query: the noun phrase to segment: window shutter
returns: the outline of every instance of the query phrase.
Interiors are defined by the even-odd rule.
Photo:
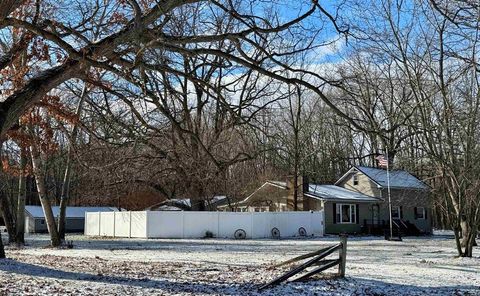
[[[417,219],[418,216],[417,207],[414,207],[414,219]]]
[[[427,219],[428,208],[424,208],[424,212],[425,216],[424,217],[426,221]]]
[[[336,218],[336,213],[337,215],[336,208],[336,203],[333,203],[333,223],[335,224],[337,223]]]
[[[356,211],[356,216],[355,214],[356,218],[356,224],[359,224],[360,221],[359,216],[359,205],[357,204],[355,205]]]
[[[401,206],[399,207],[400,213],[400,219],[403,219],[403,207]]]

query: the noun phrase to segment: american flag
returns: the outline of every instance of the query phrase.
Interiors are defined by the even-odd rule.
[[[388,168],[389,164],[389,162],[388,158],[384,155],[378,155],[376,158],[376,159],[378,162],[378,166],[384,168]]]

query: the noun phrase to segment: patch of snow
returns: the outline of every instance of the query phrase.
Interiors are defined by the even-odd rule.
[[[28,246],[21,249],[7,247],[8,260],[0,260],[0,294],[15,295],[61,295],[65,294],[86,295],[308,295],[480,295],[480,266],[479,249],[474,249],[475,258],[455,258],[455,241],[443,236],[419,237],[406,238],[401,242],[386,241],[377,237],[353,237],[348,239],[346,279],[317,278],[299,283],[288,282],[264,291],[258,291],[258,287],[289,270],[292,266],[270,269],[272,265],[302,254],[313,251],[338,242],[336,237],[309,239],[270,240],[181,239],[138,239],[92,238],[81,235],[68,235],[67,240],[73,240],[74,249],[57,249],[44,247],[48,244],[48,235],[31,235],[27,237]],[[335,268],[326,273],[335,272]]]

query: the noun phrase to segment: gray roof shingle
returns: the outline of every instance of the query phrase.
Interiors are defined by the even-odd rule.
[[[390,176],[390,187],[397,188],[411,189],[428,190],[429,188],[428,186],[416,177],[404,170],[392,170],[389,172]],[[356,168],[378,184],[383,187],[387,187],[387,171],[383,169],[361,166],[356,167]]]
[[[309,191],[304,193],[306,194],[326,200],[347,201],[370,202],[378,202],[381,200],[374,197],[363,194],[359,192],[354,191],[341,187],[334,185],[321,185],[309,184]]]
[[[66,218],[84,218],[86,212],[103,212],[118,211],[117,208],[111,207],[67,207],[66,212]],[[44,214],[43,210],[41,206],[25,206],[25,211],[29,213],[32,217],[37,218],[44,218]],[[53,216],[55,217],[59,216],[59,206],[52,206]]]

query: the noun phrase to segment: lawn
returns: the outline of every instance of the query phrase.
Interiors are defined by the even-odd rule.
[[[292,266],[270,270],[272,264],[337,243],[336,236],[312,239],[270,240],[244,240],[240,241],[215,239],[195,240],[117,239],[91,238],[80,235],[70,235],[67,239],[73,241],[74,249],[54,249],[47,247],[48,235],[32,235],[27,237],[27,247],[20,249],[7,247],[7,260],[0,261],[0,294],[15,295],[65,295],[226,295],[384,295],[480,295],[480,248],[475,249],[473,258],[455,258],[454,240],[447,236],[408,238],[401,242],[390,242],[377,237],[348,238],[346,279],[335,279],[319,277],[304,283],[285,283],[271,289],[257,292],[259,286],[286,271]]]

